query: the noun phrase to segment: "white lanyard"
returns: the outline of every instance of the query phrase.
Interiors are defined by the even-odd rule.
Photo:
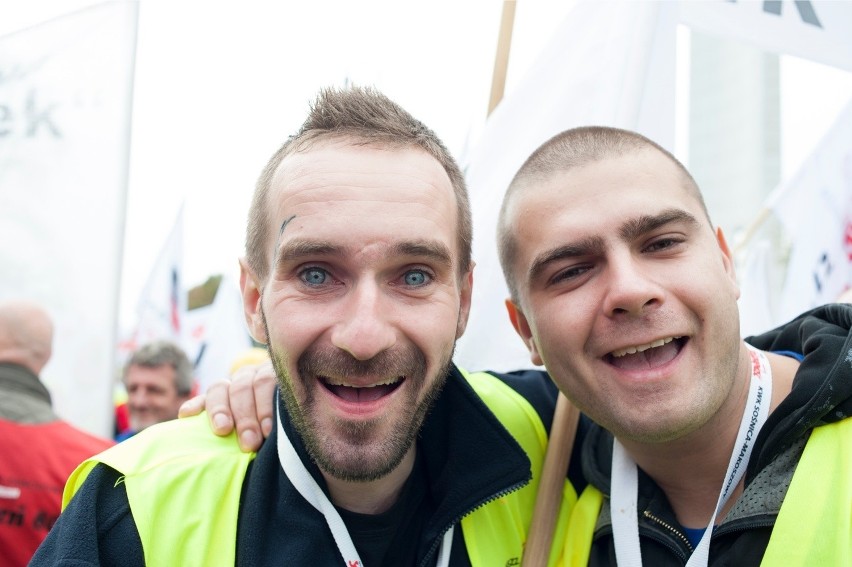
[[[297,490],[312,506],[323,514],[343,559],[345,567],[364,567],[341,516],[304,465],[284,431],[279,414],[277,421],[278,439],[277,445],[280,463],[285,474]],[[453,525],[444,535],[439,551],[437,567],[447,567],[449,563],[454,527]]]
[[[687,563],[687,567],[707,567],[710,541],[716,517],[727,501],[732,491],[739,483],[745,472],[753,447],[753,443],[768,416],[772,389],[771,369],[764,353],[749,346],[749,351],[752,368],[748,400],[745,407],[738,434],[727,469],[726,479],[722,486],[715,510],[703,535]],[[621,567],[638,567],[642,566],[638,528],[637,501],[638,473],[636,464],[616,438],[614,442],[611,482],[611,512],[617,564]]]

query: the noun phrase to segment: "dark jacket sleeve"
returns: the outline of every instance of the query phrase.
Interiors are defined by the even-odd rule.
[[[60,516],[30,562],[30,566],[54,566],[81,567],[91,565],[132,567],[137,566],[144,567],[144,558],[140,538],[131,513],[120,473],[105,465],[99,464],[92,471],[80,489]]]

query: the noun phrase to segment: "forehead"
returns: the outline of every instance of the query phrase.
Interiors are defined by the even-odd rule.
[[[618,237],[618,229],[625,223],[642,216],[656,215],[666,210],[678,209],[689,213],[702,222],[707,222],[700,202],[687,187],[682,172],[664,155],[654,150],[642,150],[621,156],[606,158],[564,171],[559,171],[526,180],[512,195],[508,210],[508,225],[515,238],[521,258],[528,259],[541,249],[564,244],[566,240],[594,237],[607,239]]]
[[[338,140],[320,142],[307,150],[287,156],[279,166],[273,179],[269,199],[272,237],[284,240],[291,236],[308,237],[327,240],[348,239],[376,240],[416,238],[438,238],[450,243],[456,239],[456,209],[455,196],[449,177],[439,162],[424,150],[414,147],[392,148],[353,144]]]
[[[136,382],[143,381],[147,382],[156,381],[161,382],[170,381],[174,379],[176,372],[174,368],[168,364],[163,364],[156,366],[145,366],[137,364],[133,364],[127,368],[126,380],[129,382]]]

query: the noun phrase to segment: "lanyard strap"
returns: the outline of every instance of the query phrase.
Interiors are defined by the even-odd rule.
[[[772,388],[771,369],[764,353],[748,346],[752,368],[748,398],[725,477],[714,512],[702,537],[687,563],[687,567],[706,567],[708,563],[710,539],[717,516],[744,475],[753,447],[753,442],[768,417]],[[638,530],[637,494],[638,490],[638,467],[619,441],[614,439],[611,482],[612,490],[610,503],[617,563],[621,567],[641,567],[642,563]]]
[[[323,514],[343,559],[345,567],[365,567],[362,562],[349,533],[339,513],[304,465],[284,431],[279,414],[277,421],[278,439],[277,444],[279,459],[284,473],[299,493],[316,509]],[[455,525],[451,527],[444,535],[438,555],[437,567],[448,567]]]

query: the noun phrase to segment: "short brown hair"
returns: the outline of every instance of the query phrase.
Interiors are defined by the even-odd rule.
[[[508,206],[513,195],[537,181],[542,181],[554,173],[562,172],[610,158],[614,158],[644,150],[655,150],[663,154],[677,167],[683,179],[685,188],[697,199],[709,221],[706,205],[697,184],[686,168],[669,152],[658,144],[636,132],[616,128],[599,126],[586,126],[567,130],[551,138],[536,149],[524,163],[514,177],[504,196],[497,226],[497,239],[500,261],[513,301],[519,302],[518,287],[512,270],[517,254],[517,243],[508,219]]]
[[[167,365],[173,368],[175,372],[175,386],[178,394],[182,396],[190,394],[193,386],[192,366],[185,352],[177,345],[167,340],[157,340],[142,346],[132,354],[125,364],[122,380],[126,381],[127,372],[131,366],[139,366],[149,368],[154,368]]]
[[[341,89],[329,88],[321,90],[311,107],[307,118],[296,134],[292,135],[271,158],[258,179],[249,213],[246,238],[246,259],[255,276],[262,281],[266,279],[269,266],[266,248],[270,233],[270,220],[267,214],[270,188],[277,169],[286,156],[310,148],[315,141],[333,138],[351,138],[358,144],[396,148],[413,146],[424,149],[440,163],[446,172],[454,189],[458,212],[457,232],[461,274],[468,271],[471,265],[472,225],[469,199],[463,175],[457,163],[435,133],[376,89],[351,86]]]

